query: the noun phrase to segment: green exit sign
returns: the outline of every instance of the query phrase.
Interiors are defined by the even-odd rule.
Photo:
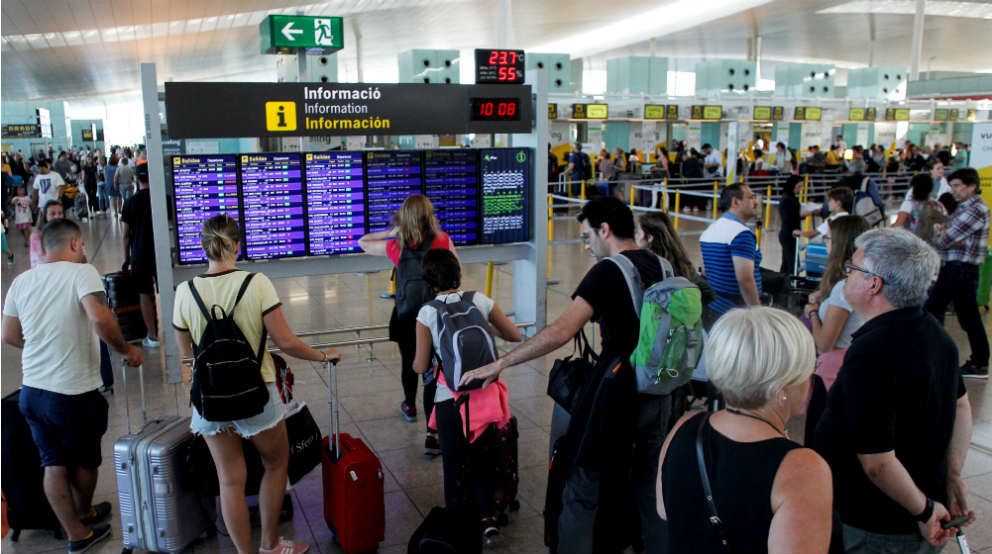
[[[291,53],[303,48],[309,54],[328,54],[343,49],[343,25],[341,17],[286,15],[269,15],[259,25],[261,40],[261,54],[280,54]]]

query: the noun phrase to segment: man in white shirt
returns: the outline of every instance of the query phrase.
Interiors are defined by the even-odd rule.
[[[65,187],[65,181],[59,173],[51,171],[46,160],[42,160],[38,162],[38,173],[34,176],[33,187],[37,194],[37,206],[43,207],[50,200],[60,201]]]
[[[709,144],[705,144],[702,148],[705,154],[704,165],[704,177],[709,178],[717,178],[722,177],[722,155]]]
[[[82,552],[110,536],[110,525],[99,523],[110,514],[110,504],[105,502],[93,507],[92,500],[101,461],[101,439],[107,428],[108,404],[98,391],[101,385],[98,336],[123,356],[129,366],[142,364],[141,350],[126,343],[110,309],[104,303],[104,291],[99,274],[92,265],[82,263],[84,239],[77,224],[69,219],[57,219],[43,229],[42,246],[47,261],[15,278],[8,291],[3,310],[2,337],[4,344],[22,349],[22,387],[19,397],[19,407],[30,428],[44,467],[44,492],[59,521],[68,534],[70,554]],[[38,294],[37,283],[45,283],[45,294]]]

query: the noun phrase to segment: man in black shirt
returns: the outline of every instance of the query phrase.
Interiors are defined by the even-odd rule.
[[[597,197],[586,203],[578,217],[585,246],[600,260],[586,275],[572,296],[573,301],[561,316],[534,337],[494,363],[464,374],[462,383],[484,378],[490,383],[505,369],[545,355],[568,343],[590,321],[599,322],[602,335],[601,364],[617,365],[611,371],[630,378],[629,399],[625,406],[606,406],[593,409],[583,438],[584,447],[573,463],[564,494],[565,502],[560,519],[558,552],[592,552],[594,543],[602,544],[603,536],[594,536],[598,511],[608,511],[600,495],[617,494],[617,488],[628,487],[627,498],[636,502],[640,514],[641,538],[648,553],[658,551],[666,544],[664,525],[657,513],[655,490],[660,449],[671,423],[672,397],[637,394],[632,370],[628,361],[638,342],[639,323],[625,278],[616,263],[605,258],[620,254],[632,260],[646,288],[663,278],[659,257],[646,250],[638,249],[634,237],[634,219],[629,207],[615,197]],[[568,423],[568,413],[556,404],[552,427],[552,445]],[[611,490],[608,481],[618,473],[609,470],[625,466],[631,477],[622,486]],[[628,503],[615,512],[602,516],[624,518],[635,509]],[[616,539],[621,533],[618,528],[609,529]],[[573,407],[573,417],[579,418]]]
[[[834,474],[835,506],[844,525],[844,540],[846,552],[936,552],[953,534],[941,528],[940,522],[968,513],[967,491],[960,474],[970,442],[972,427],[971,408],[958,365],[958,351],[953,341],[936,320],[919,307],[939,267],[939,257],[926,243],[905,230],[881,229],[865,233],[856,240],[857,250],[846,267],[845,297],[865,322],[855,334],[815,432],[814,447],[828,462]]]
[[[121,219],[123,226],[125,259],[122,267],[122,271],[131,273],[139,293],[141,311],[147,330],[147,335],[142,343],[144,347],[153,348],[159,346],[156,321],[155,291],[156,279],[156,270],[151,207],[147,163],[135,167],[135,172],[139,187],[139,191],[126,201],[123,207]]]

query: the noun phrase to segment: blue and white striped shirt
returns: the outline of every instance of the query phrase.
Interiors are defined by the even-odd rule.
[[[718,313],[724,313],[735,307],[745,305],[737,280],[732,257],[740,257],[754,261],[754,275],[759,295],[761,293],[762,285],[759,267],[763,254],[758,250],[755,233],[739,218],[733,214],[726,212],[709,226],[700,237],[700,244],[707,280],[717,293],[716,297],[708,306]]]

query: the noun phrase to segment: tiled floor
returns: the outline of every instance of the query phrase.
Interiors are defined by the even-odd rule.
[[[423,418],[415,424],[405,422],[397,412],[401,395],[398,354],[391,343],[375,345],[374,360],[368,362],[368,348],[346,348],[339,370],[342,430],[363,438],[378,454],[384,467],[387,517],[386,538],[379,552],[405,552],[408,538],[430,508],[441,503],[441,461],[422,456]],[[520,423],[520,511],[492,552],[543,552],[541,513],[546,483],[549,424],[552,402],[544,393],[553,355],[508,370],[503,377],[510,391],[511,407]],[[347,327],[387,323],[392,304],[378,297],[387,287],[388,273],[281,279],[275,282],[290,325],[297,331]],[[974,552],[992,552],[992,438],[992,396],[986,383],[973,381],[967,383],[975,415],[975,434],[964,473],[971,492],[971,504],[980,519],[967,533]],[[312,542],[314,553],[340,552],[322,519],[320,474],[315,471],[293,490],[296,517],[283,525],[282,533]],[[568,296],[593,261],[576,243],[553,247],[552,277],[561,282],[552,286],[548,296],[549,318],[560,314],[569,301]],[[149,415],[189,415],[184,385],[164,383],[161,358],[155,350],[146,350]],[[103,218],[84,226],[91,260],[102,274],[118,269],[121,259],[121,228]],[[327,379],[318,365],[290,359],[297,381],[297,397],[305,401],[324,430],[327,424]],[[110,458],[113,441],[125,432],[124,401],[130,398],[133,417],[137,417],[137,392],[133,380],[126,396],[117,367],[117,394],[109,398],[112,424],[103,441],[105,460]],[[117,552],[121,547],[116,487],[108,464],[104,463],[95,498],[114,503],[113,538],[94,551],[98,554]],[[1,550],[13,553],[38,553],[63,550],[66,544],[43,532],[24,531],[18,544],[4,538]],[[19,350],[2,347],[2,393],[9,393],[20,385]],[[11,233],[10,244],[18,256],[14,268],[3,267],[2,285],[5,292],[14,276],[26,268],[27,256],[20,238]],[[213,537],[193,546],[192,551],[212,553],[234,552],[233,546],[226,537]],[[494,297],[506,309],[512,305],[509,272],[497,272]],[[773,232],[765,236],[765,267],[778,268],[781,253]],[[699,262],[698,235],[701,224],[683,224],[690,255]],[[485,267],[467,266],[465,288],[483,289]],[[576,238],[578,229],[572,222],[556,222],[556,238]],[[948,329],[960,345],[967,344],[953,316],[948,321]],[[337,335],[310,339],[322,341],[354,337]],[[992,317],[985,315],[987,328],[992,330]],[[366,336],[382,336],[386,331],[372,331]]]

